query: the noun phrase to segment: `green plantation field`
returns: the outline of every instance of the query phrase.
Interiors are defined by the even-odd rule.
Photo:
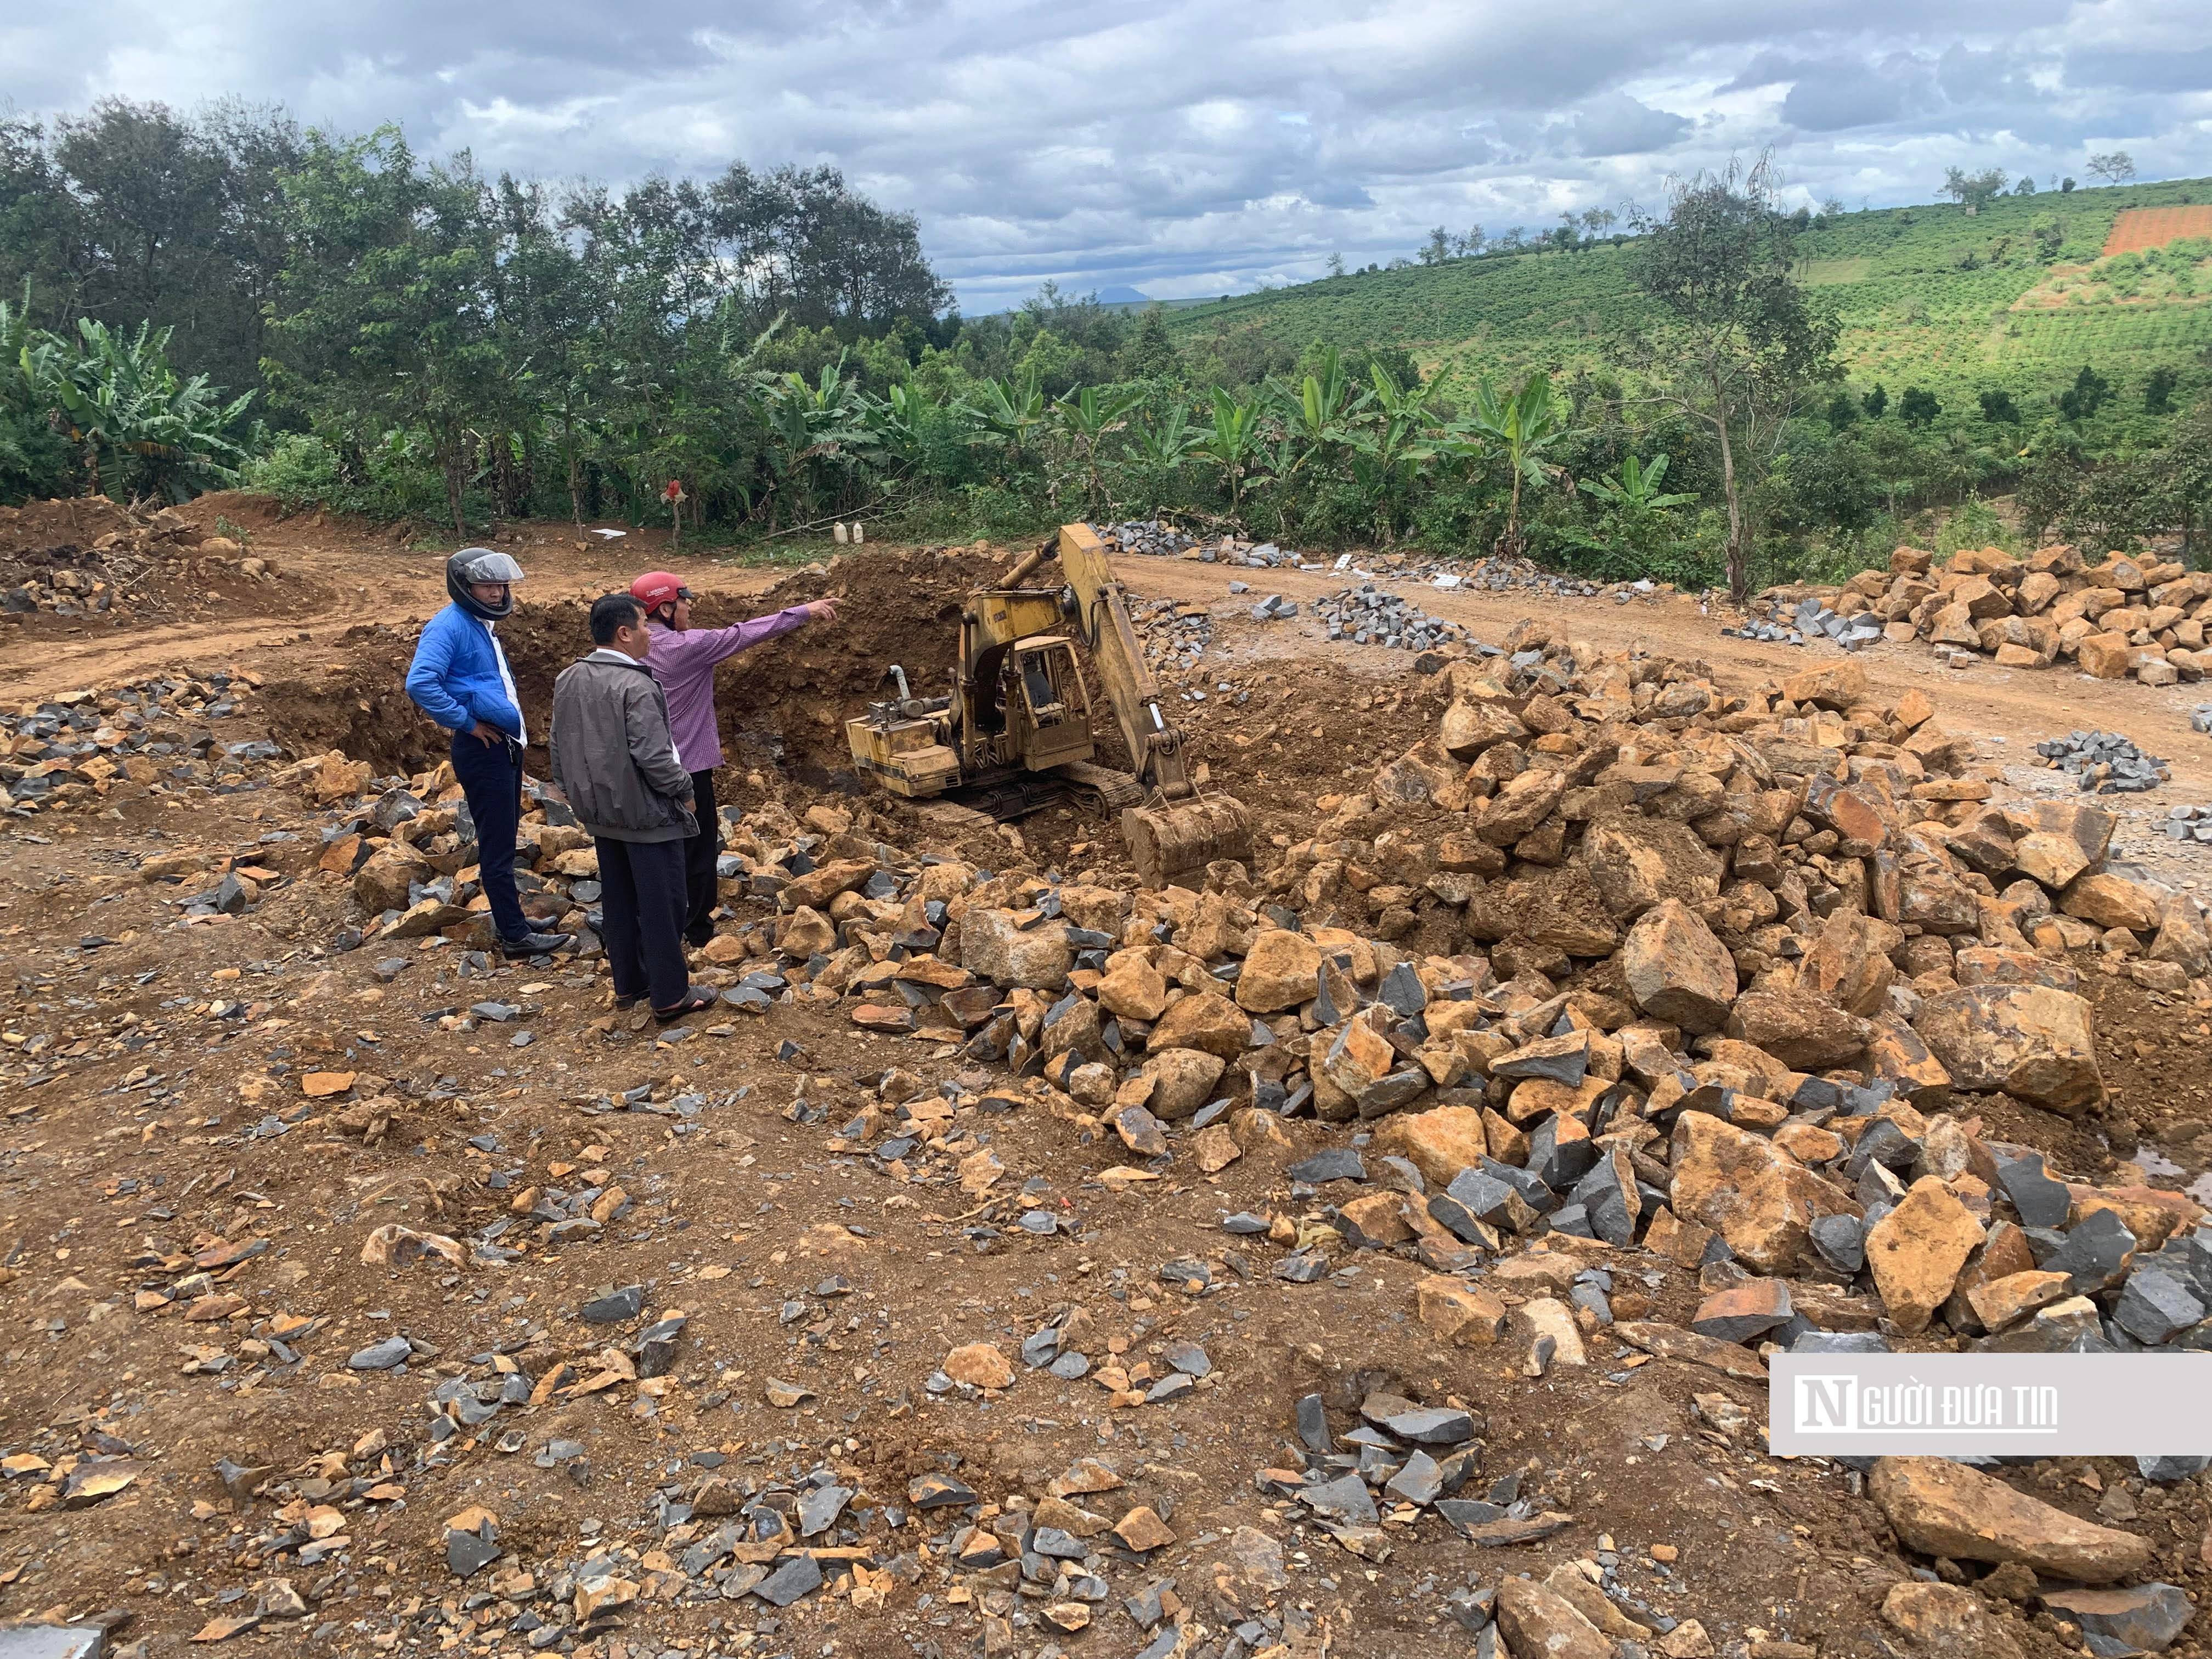
[[[1800,279],[1842,322],[1840,352],[1854,386],[1927,386],[1948,403],[1996,386],[2039,402],[2056,393],[2087,362],[2124,391],[2165,366],[2201,382],[2212,324],[2212,243],[2182,243],[2173,261],[2160,252],[2101,257],[2116,216],[2125,209],[2212,203],[2212,179],[2000,198],[1977,214],[1946,204],[1845,214],[1816,223],[1799,238]],[[1178,310],[1166,318],[1170,335],[1182,340],[1253,327],[1297,349],[1312,343],[1401,345],[1451,384],[1542,367],[1557,371],[1605,368],[1645,319],[1630,276],[1633,244],[1469,259],[1340,277]]]

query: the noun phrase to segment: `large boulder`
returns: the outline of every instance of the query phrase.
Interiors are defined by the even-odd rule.
[[[437,873],[423,856],[406,843],[392,841],[378,848],[354,873],[353,889],[356,900],[363,911],[373,916],[389,910],[405,909],[410,902],[410,883],[434,881]]]
[[[1958,1088],[1972,1091],[2000,1090],[2037,1106],[2076,1116],[2103,1097],[2103,1085],[2094,1052],[2090,1005],[2078,995],[2040,985],[1998,983],[1967,986],[1927,998],[1912,1024]]]
[[[1667,898],[1645,912],[1629,932],[1618,959],[1632,997],[1642,1012],[1698,1035],[1717,1031],[1726,1021],[1738,988],[1736,968],[1729,950],[1697,913],[1676,898]]]
[[[1062,984],[1073,961],[1064,925],[1047,919],[1024,929],[1014,913],[1001,908],[970,908],[959,919],[961,965],[1000,986],[1055,990]]]
[[[1470,763],[1485,750],[1502,741],[1521,742],[1528,736],[1528,729],[1510,709],[1495,702],[1455,702],[1446,710],[1440,724],[1438,737],[1443,750],[1455,760]]]
[[[2154,1552],[2147,1540],[2129,1533],[2086,1522],[1967,1466],[1935,1456],[1881,1457],[1869,1475],[1869,1492],[1905,1546],[1929,1556],[1999,1564],[2018,1561],[2050,1577],[2101,1584],[2140,1571],[2149,1564]]]
[[[1785,678],[1781,685],[1782,696],[1791,702],[1809,703],[1839,710],[1867,699],[1869,694],[1866,669],[1859,662],[1850,659],[1808,669]]]
[[[1904,940],[1901,931],[1893,925],[1841,905],[1829,917],[1801,963],[1800,982],[1854,1015],[1872,1018],[1885,1009],[1888,990],[1896,979],[1896,970],[1888,953]]]
[[[1582,857],[1601,902],[1618,920],[1632,921],[1665,899],[1678,899],[1693,904],[1717,897],[1721,889],[1721,864],[1698,834],[1686,824],[1671,819],[1616,817],[1592,823],[1584,837]]]
[[[1212,1097],[1212,1092],[1225,1067],[1221,1057],[1192,1048],[1168,1048],[1149,1054],[1139,1070],[1154,1085],[1146,1105],[1155,1117],[1165,1121],[1178,1121],[1191,1117]]]
[[[1481,1111],[1473,1107],[1449,1104],[1419,1113],[1405,1113],[1389,1117],[1375,1135],[1371,1148],[1379,1156],[1397,1155],[1412,1163],[1431,1188],[1445,1188],[1462,1170],[1477,1165],[1489,1151]]]
[[[1908,1580],[1892,1584],[1881,1607],[1884,1620],[1914,1643],[1916,1651],[1939,1656],[1973,1656],[1973,1659],[2021,1659],[2022,1650],[1980,1593],[1964,1587]]]
[[[1509,847],[1538,827],[1559,805],[1566,786],[1564,774],[1547,768],[1532,767],[1512,778],[1483,805],[1474,828],[1482,839],[1498,847]]]
[[[1787,1066],[1804,1072],[1844,1065],[1860,1055],[1874,1034],[1871,1025],[1808,989],[1752,991],[1737,999],[1726,1024],[1727,1034],[1763,1049]]]
[[[1790,1272],[1807,1248],[1810,1224],[1825,1216],[1859,1213],[1854,1199],[1796,1162],[1772,1142],[1702,1111],[1686,1111],[1677,1120],[1671,1140],[1670,1206],[1677,1217],[1697,1222],[1719,1234],[1740,1259],[1757,1271],[1775,1275]]]
[[[1941,1179],[1930,1174],[1916,1182],[1902,1200],[1869,1231],[1864,1240],[1866,1260],[1892,1320],[1902,1334],[1913,1336],[1926,1329],[1935,1312],[1949,1298],[1969,1256],[1984,1238],[1983,1228],[1966,1206]]]
[[[2121,927],[2145,933],[2158,927],[2165,896],[2159,890],[2106,871],[2080,875],[2064,890],[2060,906],[2065,914],[2105,928]]]
[[[1496,1599],[1498,1627],[1510,1652],[1519,1659],[1613,1659],[1614,1644],[1554,1589],[1525,1578],[1507,1577],[1499,1584]]]
[[[1096,991],[1100,1006],[1118,1018],[1149,1022],[1158,1018],[1166,1007],[1168,988],[1164,976],[1137,951],[1120,952],[1110,963]]]
[[[1306,933],[1272,927],[1257,933],[1246,953],[1236,987],[1236,1006],[1253,1014],[1268,1014],[1294,1008],[1316,996],[1322,957],[1320,945]]]
[[[1225,997],[1210,992],[1193,993],[1173,1003],[1153,1027],[1147,1045],[1150,1049],[1183,1048],[1197,1049],[1231,1060],[1242,1053],[1250,1039],[1251,1019]]]
[[[2212,968],[2212,935],[2209,933],[2195,899],[2185,894],[2177,894],[2167,900],[2162,910],[2159,931],[2148,953],[2150,960],[2176,964],[2192,975],[2202,975]]]
[[[1622,931],[1599,899],[1586,869],[1571,862],[1559,866],[1488,884],[1474,895],[1467,909],[1467,929],[1476,939],[1494,941],[1513,939],[1578,957],[1608,957],[1621,943]]]

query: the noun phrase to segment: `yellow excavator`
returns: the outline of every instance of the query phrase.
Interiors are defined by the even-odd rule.
[[[1064,800],[1117,813],[1136,873],[1149,886],[1175,882],[1218,859],[1249,860],[1252,834],[1245,809],[1230,796],[1200,794],[1177,729],[1167,719],[1104,544],[1089,525],[1073,524],[1021,559],[997,586],[973,590],[963,605],[952,690],[945,697],[914,696],[902,665],[887,671],[898,693],[846,723],[855,765],[895,794],[918,799],[945,797],[1004,822]],[[1129,773],[1097,764],[1094,708],[1073,647],[1079,637],[1090,658],[1129,757]],[[1022,586],[1048,559],[1057,556],[1064,586]]]

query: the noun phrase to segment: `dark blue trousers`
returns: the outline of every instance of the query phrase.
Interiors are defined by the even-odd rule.
[[[644,994],[655,1009],[672,1008],[689,994],[689,975],[682,935],[689,907],[686,878],[686,842],[681,839],[643,843],[596,837],[603,914],[602,936],[617,999],[630,1000]]]
[[[487,744],[469,732],[456,732],[452,741],[451,757],[476,827],[480,880],[497,932],[503,940],[516,941],[534,931],[520,905],[514,878],[516,836],[520,820],[522,773],[520,751],[503,740]]]

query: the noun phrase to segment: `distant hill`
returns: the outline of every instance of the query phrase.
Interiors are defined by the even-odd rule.
[[[1151,296],[1136,289],[1122,285],[1115,285],[1098,289],[1096,297],[1103,305],[1143,305],[1150,302]]]
[[[2045,398],[2089,364],[2126,392],[2163,366],[2201,384],[2212,348],[2212,243],[2184,242],[2171,254],[2105,254],[2172,236],[2212,237],[2212,213],[2130,214],[2116,236],[2114,222],[2130,210],[2212,204],[2212,179],[2201,179],[1999,198],[1977,214],[1952,204],[1847,213],[1825,222],[1800,238],[1801,278],[1842,320],[1841,352],[1854,385],[1925,386],[1949,404],[1987,387]],[[1452,385],[1541,365],[1557,370],[1604,367],[1613,348],[1643,325],[1645,312],[1629,280],[1631,244],[1473,259],[1328,279],[1179,309],[1169,323],[1177,338],[1254,326],[1298,349],[1311,343],[1399,344]]]

